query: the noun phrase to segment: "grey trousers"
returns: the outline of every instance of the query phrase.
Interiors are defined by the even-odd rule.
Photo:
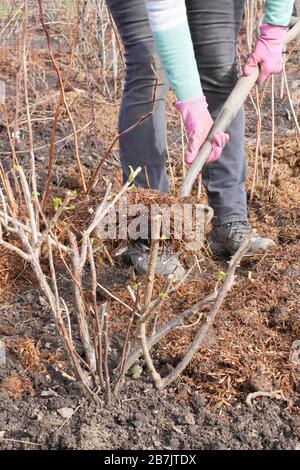
[[[151,65],[154,57],[158,82],[154,112],[143,123],[120,139],[120,157],[125,181],[130,174],[129,165],[135,168],[140,166],[144,169],[137,179],[137,184],[142,187],[147,187],[147,176],[152,189],[168,192],[168,184],[165,167],[166,145],[166,122],[165,107],[168,85],[156,56],[153,38],[148,22],[144,0],[106,0],[119,31],[125,49],[126,71],[125,82],[119,117],[119,132],[124,131],[138,121],[140,117],[150,112],[152,107],[155,78]],[[210,112],[215,119],[220,109],[237,81],[236,58],[236,43],[242,20],[244,0],[186,0],[189,24],[197,63],[203,89],[206,96]],[[247,205],[244,187],[246,176],[246,165],[244,151],[244,112],[242,108],[228,130],[230,140],[218,161],[206,166],[203,171],[203,182],[208,194],[209,204],[214,210],[213,224],[218,225],[235,221],[247,221]]]

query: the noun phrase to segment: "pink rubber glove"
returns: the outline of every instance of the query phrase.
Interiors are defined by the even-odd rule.
[[[188,146],[185,155],[185,161],[187,164],[191,164],[197,156],[200,148],[206,139],[213,125],[213,120],[209,112],[205,96],[194,99],[185,101],[178,101],[174,103],[175,108],[181,113],[187,134],[188,138]],[[217,160],[220,156],[224,147],[229,142],[229,135],[222,132],[217,132],[212,139],[212,150],[206,162],[206,165]]]
[[[262,84],[270,75],[281,72],[283,65],[283,61],[282,54],[286,37],[288,30],[288,28],[280,26],[275,26],[267,24],[262,24],[260,28],[260,34],[253,52],[251,53],[246,62],[244,69],[244,76],[250,76],[258,64],[260,67],[260,73],[257,82],[258,84]]]

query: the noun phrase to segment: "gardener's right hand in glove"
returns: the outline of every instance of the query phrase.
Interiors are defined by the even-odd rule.
[[[188,146],[185,155],[185,162],[190,165],[196,157],[202,145],[206,139],[213,125],[213,120],[209,112],[205,96],[200,96],[202,97],[184,101],[176,101],[174,104],[175,108],[181,113],[187,134],[188,138]],[[224,147],[229,142],[229,135],[222,132],[217,132],[213,137],[211,141],[212,145],[212,150],[209,157],[206,162],[206,164],[212,163],[217,160],[220,156]]]
[[[277,26],[266,24],[262,24],[260,28],[260,35],[253,51],[247,59],[244,69],[244,76],[250,76],[259,64],[260,68],[260,73],[257,82],[258,84],[262,84],[272,74],[281,73],[283,66],[283,61],[282,54],[286,37],[288,31],[288,27]]]

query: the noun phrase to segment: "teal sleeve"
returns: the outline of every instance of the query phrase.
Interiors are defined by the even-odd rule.
[[[153,33],[156,46],[159,57],[169,82],[178,100],[187,100],[196,98],[203,95],[201,84],[196,62],[188,23],[184,22],[179,25],[163,31],[157,31]]]
[[[265,0],[265,13],[264,17],[263,22],[268,24],[287,27],[290,21],[292,14],[293,10],[294,0]]]

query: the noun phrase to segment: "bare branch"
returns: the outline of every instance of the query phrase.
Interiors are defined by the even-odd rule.
[[[175,369],[166,377],[161,380],[163,381],[159,384],[159,388],[164,388],[174,381],[183,371],[200,348],[208,332],[211,327],[228,292],[231,289],[234,282],[235,271],[242,259],[249,249],[254,233],[253,231],[243,242],[240,248],[232,258],[229,264],[229,268],[224,283],[219,291],[215,302],[205,321],[200,326],[192,343],[183,359],[179,363]]]

